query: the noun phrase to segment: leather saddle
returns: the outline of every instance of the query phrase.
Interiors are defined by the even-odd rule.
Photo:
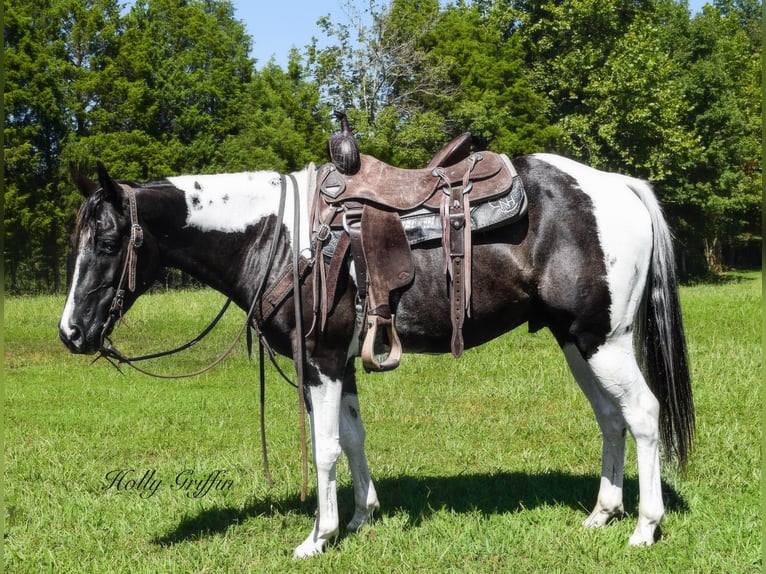
[[[373,205],[398,212],[406,212],[422,207],[439,209],[444,196],[435,192],[440,189],[446,193],[453,189],[462,194],[469,194],[473,202],[487,201],[500,197],[510,189],[514,173],[500,154],[486,151],[470,155],[456,162],[456,156],[449,153],[432,161],[436,165],[420,169],[405,169],[394,167],[371,156],[361,154],[361,168],[353,175],[339,173],[334,164],[326,164],[319,169],[320,191],[328,205],[342,204],[349,201]]]
[[[312,215],[312,225],[318,254],[334,234],[341,230],[327,270],[323,264],[315,266],[315,287],[321,285],[322,297],[315,291],[315,301],[321,301],[321,326],[325,325],[329,307],[334,299],[338,276],[349,251],[352,256],[362,317],[362,361],[367,371],[384,371],[396,368],[401,360],[402,348],[395,327],[395,312],[399,294],[414,278],[411,247],[401,219],[414,213],[431,212],[441,220],[441,238],[450,285],[450,311],[453,328],[452,352],[458,358],[463,350],[462,327],[466,314],[470,314],[471,280],[471,206],[488,203],[508,195],[513,189],[523,202],[514,214],[517,220],[526,208],[521,181],[509,159],[504,155],[486,151],[470,154],[471,134],[465,133],[452,140],[437,153],[424,169],[399,169],[368,155],[359,154],[352,173],[337,166],[353,163],[330,155],[331,162],[320,167],[317,174],[317,187]],[[346,122],[342,122],[346,139],[350,133]]]

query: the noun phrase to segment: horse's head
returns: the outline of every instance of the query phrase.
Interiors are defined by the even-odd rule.
[[[59,327],[59,336],[72,353],[94,353],[101,348],[104,338],[109,335],[118,317],[130,307],[137,297],[152,284],[158,272],[156,245],[152,237],[141,228],[133,190],[115,182],[108,174],[104,166],[98,163],[98,183],[92,182],[71,167],[72,177],[86,199],[80,208],[72,241],[73,251],[70,260],[70,285]]]

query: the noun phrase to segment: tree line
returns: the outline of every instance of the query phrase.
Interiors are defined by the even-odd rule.
[[[651,179],[675,231],[681,268],[686,273],[716,272],[724,265],[746,264],[761,247],[761,7],[758,0],[716,0],[693,16],[684,0],[458,0],[445,6],[437,0],[379,0],[345,1],[342,18],[324,17],[317,23],[327,42],[308,39],[304,50],[292,50],[287,66],[255,62],[249,55],[252,42],[229,0],[137,0],[126,10],[115,0],[5,0],[4,259],[6,289],[12,292],[60,291],[64,287],[69,238],[80,199],[67,175],[70,161],[88,171],[100,159],[118,179],[141,181],[177,174],[272,169],[286,171],[325,161],[325,138],[334,131],[332,108],[346,108],[363,151],[402,167],[420,167],[450,136],[472,131],[477,147],[517,155],[545,150],[560,153],[601,168]]]

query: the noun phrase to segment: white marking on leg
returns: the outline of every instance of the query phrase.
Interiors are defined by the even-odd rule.
[[[629,541],[633,545],[653,545],[655,531],[664,516],[664,505],[662,500],[659,453],[659,403],[648,387],[641,373],[634,356],[631,336],[624,335],[608,341],[589,359],[588,363],[602,388],[619,406],[625,421],[636,443],[639,481],[639,516],[637,526]]]
[[[311,409],[310,418],[313,456],[317,474],[317,489],[318,509],[314,527],[310,535],[294,550],[295,558],[305,558],[321,553],[327,541],[337,535],[339,524],[337,501],[336,472],[337,461],[341,452],[340,441],[340,411],[342,382],[325,376],[320,373],[319,377],[321,384],[309,386]]]
[[[619,408],[603,391],[599,386],[590,368],[574,345],[568,344],[563,347],[563,351],[572,372],[578,384],[590,402],[603,436],[602,447],[602,465],[600,486],[595,507],[583,524],[586,528],[597,528],[607,524],[613,517],[624,514],[623,497],[623,486],[625,451],[625,438],[626,425]]]
[[[370,521],[374,513],[379,507],[379,503],[376,491],[371,476],[364,446],[366,434],[363,424],[357,395],[349,394],[343,394],[341,402],[340,427],[340,440],[341,446],[348,460],[353,483],[355,503],[355,514],[346,527],[351,531],[356,531],[364,524]]]

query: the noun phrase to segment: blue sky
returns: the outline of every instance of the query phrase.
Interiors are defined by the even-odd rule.
[[[312,37],[323,38],[320,30],[316,23],[321,16],[331,15],[334,21],[344,22],[346,18],[342,8],[343,0],[232,0],[235,10],[235,17],[244,23],[247,31],[253,39],[253,49],[251,54],[257,61],[257,68],[263,67],[273,56],[278,66],[286,67],[290,48],[295,47],[301,50],[310,43]]]
[[[342,7],[346,0],[232,0],[235,10],[235,17],[243,22],[253,41],[252,56],[257,59],[257,67],[261,67],[273,57],[278,65],[285,68],[291,47],[296,47],[301,50],[310,43],[312,37],[323,38],[316,23],[319,18],[329,14],[334,22],[346,22],[346,17]],[[688,0],[692,13],[696,13],[709,0]],[[367,5],[367,0],[359,0],[359,7]]]

